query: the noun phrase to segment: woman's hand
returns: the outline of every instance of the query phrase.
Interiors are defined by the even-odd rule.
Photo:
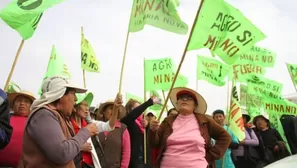
[[[157,131],[159,127],[160,123],[158,120],[152,120],[150,123],[150,129],[153,131]]]
[[[91,143],[88,143],[88,142],[84,144],[83,147],[83,151],[86,152],[91,152],[92,148],[92,147]]]
[[[117,94],[116,98],[114,102],[114,104],[116,107],[120,107],[123,103],[122,96],[121,94]]]
[[[153,104],[160,104],[161,106],[161,99],[155,96],[152,96],[151,99],[153,100]]]
[[[145,119],[143,119],[142,121],[142,125],[145,129],[147,127],[148,123],[149,122]]]

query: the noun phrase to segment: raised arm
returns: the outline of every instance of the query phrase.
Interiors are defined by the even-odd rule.
[[[127,125],[128,125],[136,120],[136,118],[140,116],[146,109],[154,104],[152,98],[150,98],[150,99],[134,109],[124,117],[121,120],[121,122]]]
[[[83,144],[87,142],[91,135],[87,128],[81,128],[77,134],[72,138],[67,140],[64,135],[60,125],[58,119],[54,114],[47,110],[43,109],[43,110],[36,113],[31,119],[27,127],[27,130],[29,134],[37,143],[48,159],[57,164],[64,164],[74,159],[75,157],[82,149]]]

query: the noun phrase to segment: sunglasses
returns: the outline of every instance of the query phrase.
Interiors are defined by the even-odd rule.
[[[194,100],[194,98],[192,96],[188,95],[184,94],[186,95],[181,95],[177,97],[177,100]]]

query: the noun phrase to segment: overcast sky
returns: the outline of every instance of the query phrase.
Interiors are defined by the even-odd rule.
[[[73,81],[83,86],[82,71],[80,67],[80,26],[84,27],[85,36],[91,43],[101,64],[101,73],[87,73],[87,88],[95,94],[94,106],[98,103],[115,97],[117,92],[125,39],[128,25],[132,0],[68,0],[46,11],[41,20],[33,37],[25,42],[22,52],[13,75],[12,80],[24,89],[29,90],[37,94],[48,63],[52,45],[55,44],[57,52],[64,56],[69,69],[72,74]],[[258,44],[273,50],[277,53],[277,63],[273,69],[267,69],[267,77],[284,83],[283,94],[289,94],[295,92],[294,88],[286,68],[285,62],[297,63],[297,1],[289,0],[228,0],[239,9],[256,25],[267,35],[266,39]],[[143,58],[151,58],[172,57],[177,65],[179,63],[186,41],[188,37],[164,31],[147,25],[144,30],[130,35],[127,55],[126,66],[124,74],[123,92],[127,92],[143,97]],[[19,34],[10,28],[1,20],[0,25],[0,48],[1,54],[0,79],[0,87],[4,87],[5,82],[12,64],[18,47],[21,41]],[[225,109],[227,103],[226,99],[227,87],[217,87],[202,81],[198,81],[198,92],[204,96],[208,104],[208,113],[219,108]],[[205,55],[210,54],[205,50],[188,52],[182,68],[181,73],[189,77],[189,87],[196,90],[196,55],[200,54]],[[181,18],[191,27],[200,0],[180,0],[181,4],[179,11]],[[0,0],[0,8],[4,7],[11,0]]]

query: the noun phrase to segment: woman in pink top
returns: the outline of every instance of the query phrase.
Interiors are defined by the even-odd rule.
[[[101,147],[100,145],[101,150],[96,150],[100,153],[98,153],[99,158],[102,168],[128,168],[130,159],[130,136],[126,125],[117,121],[116,125],[114,130],[110,132],[106,132],[100,133],[98,136],[100,141]],[[110,119],[112,113],[114,102],[115,101],[110,100],[100,105],[97,115],[102,114],[102,119],[105,123],[106,122]],[[124,106],[122,106],[119,111],[118,115],[118,119],[120,119],[123,114],[125,113]]]
[[[170,116],[165,119],[159,127],[159,121],[150,121],[149,141],[152,146],[156,148],[160,148],[160,152],[154,167],[159,168],[178,168],[182,167],[191,168],[205,168],[213,166],[215,160],[223,156],[231,141],[231,137],[224,129],[214,122],[211,117],[204,115],[207,109],[207,105],[203,97],[193,90],[186,88],[175,88],[171,91],[170,98],[172,103],[178,111],[178,115]],[[216,139],[216,143],[213,147],[211,143],[211,138]]]
[[[19,91],[21,92],[10,93],[7,95],[9,103],[12,108],[14,112],[12,116],[10,118],[10,124],[13,128],[12,136],[11,137],[10,142],[4,149],[0,151],[0,167],[2,166],[15,167],[18,165],[19,160],[21,157],[22,152],[23,134],[27,118],[30,112],[30,107],[33,102],[35,98],[32,93],[31,93],[27,91]]]

